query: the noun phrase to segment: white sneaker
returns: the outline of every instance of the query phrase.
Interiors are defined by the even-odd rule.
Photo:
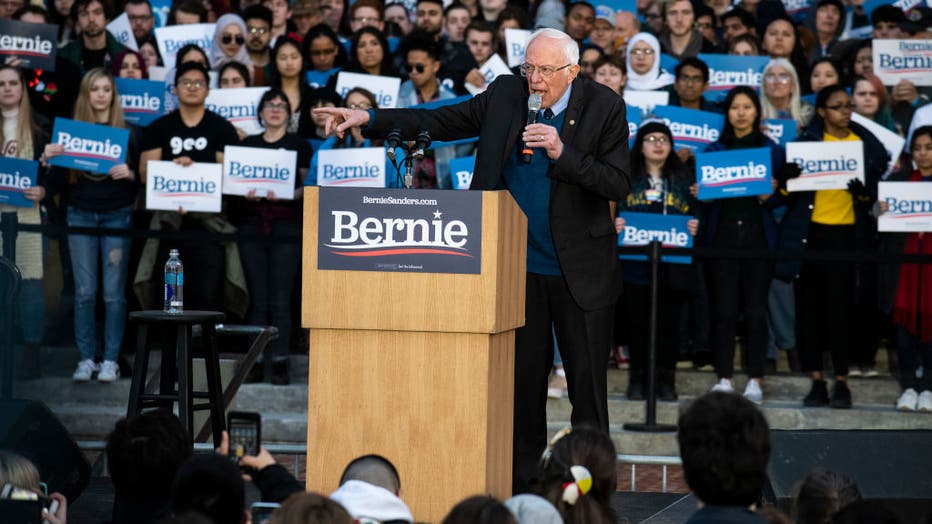
[[[710,391],[713,392],[717,392],[734,393],[735,391],[731,380],[726,378],[721,378],[718,383],[713,386]]]
[[[875,367],[868,366],[863,368],[862,367],[863,377],[868,378],[875,378],[879,376],[879,372],[877,371]]]
[[[918,411],[923,412],[932,412],[932,391],[928,390],[924,390],[918,397],[917,406]]]
[[[86,382],[90,380],[93,373],[99,371],[98,365],[91,359],[86,359],[79,362],[77,367],[72,377],[74,381],[81,382]]]
[[[97,380],[100,382],[109,383],[118,379],[120,375],[120,371],[118,363],[114,361],[104,361],[101,365]]]
[[[862,377],[863,373],[861,368],[856,366],[854,367],[849,368],[848,375],[850,377]]]
[[[912,388],[907,388],[901,395],[897,401],[896,405],[896,409],[900,411],[914,411],[917,409],[918,395],[916,391]],[[932,409],[932,393],[929,397],[930,405],[930,409]]]
[[[763,394],[762,390],[758,381],[750,378],[744,391],[743,396],[750,401],[758,405],[762,404],[763,398]]]

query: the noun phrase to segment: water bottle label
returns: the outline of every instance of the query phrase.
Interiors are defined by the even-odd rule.
[[[178,273],[177,276],[177,285],[179,286],[183,286],[183,273]]]
[[[172,285],[166,284],[165,287],[165,300],[166,302],[171,301],[174,297],[174,289]]]
[[[166,273],[164,277],[165,279],[165,285],[167,286],[171,286],[175,285],[176,277],[175,279],[175,274],[171,273]]]

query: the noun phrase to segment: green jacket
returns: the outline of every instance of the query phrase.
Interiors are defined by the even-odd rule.
[[[82,64],[81,58],[83,46],[83,40],[80,36],[65,46],[58,50],[57,56],[62,59],[70,62],[80,69],[82,76],[86,71]],[[111,33],[105,31],[107,56],[105,57],[104,66],[108,66],[118,53],[128,50],[128,48],[119,43]]]

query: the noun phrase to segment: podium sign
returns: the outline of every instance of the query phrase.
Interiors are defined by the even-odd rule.
[[[479,274],[481,270],[482,193],[423,190],[415,193],[389,189],[365,188],[343,188],[336,190],[320,188],[318,244],[318,269],[397,272]]]

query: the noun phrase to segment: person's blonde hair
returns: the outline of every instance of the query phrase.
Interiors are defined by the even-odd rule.
[[[16,74],[22,87],[22,95],[19,104],[16,131],[17,135],[15,139],[19,145],[16,157],[33,161],[33,132],[35,128],[32,117],[32,110],[28,94],[28,87],[22,72],[20,69],[9,65],[0,65],[0,71],[7,70],[11,70]],[[8,137],[4,136],[2,126],[0,126],[0,145],[6,144]]]
[[[88,71],[81,80],[78,97],[75,104],[74,115],[75,120],[92,123],[98,123],[94,110],[90,103],[90,93],[93,86],[99,79],[103,78],[109,81],[112,91],[112,99],[110,104],[108,121],[104,123],[110,127],[126,128],[125,119],[113,76],[110,72],[103,68],[95,68]]]
[[[0,487],[5,484],[11,484],[16,487],[30,490],[38,492],[41,488],[40,483],[40,475],[35,465],[23,456],[7,450],[0,450]]]

